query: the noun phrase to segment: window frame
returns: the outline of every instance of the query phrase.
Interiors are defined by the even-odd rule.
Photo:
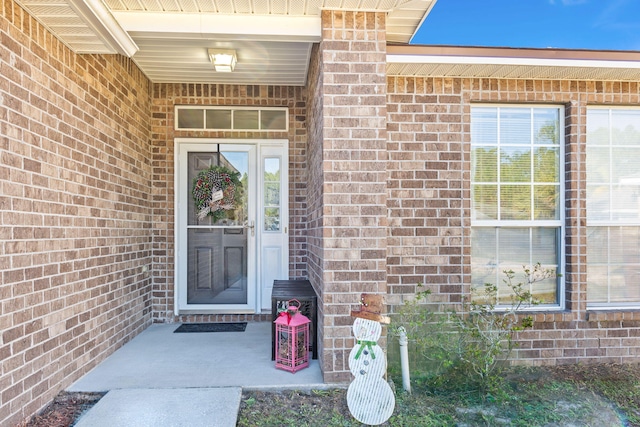
[[[225,106],[203,105],[174,105],[174,130],[189,131],[232,131],[255,132],[259,133],[268,132],[289,132],[289,109],[286,107],[269,107],[257,106],[253,107],[247,106]],[[207,127],[207,111],[214,111],[229,112],[229,126],[221,127]],[[262,115],[269,112],[276,112],[284,114],[284,127],[272,129],[270,128],[263,128]],[[202,125],[198,126],[180,126],[180,112],[189,110],[201,112]],[[236,114],[246,114],[248,113],[255,113],[257,118],[255,127],[246,128],[237,125]]]
[[[556,302],[536,305],[530,305],[520,309],[524,311],[559,311],[564,310],[566,303],[564,274],[566,261],[566,215],[565,148],[566,142],[564,106],[555,104],[533,104],[519,103],[515,104],[493,103],[479,103],[471,105],[470,116],[470,122],[473,127],[474,108],[496,108],[498,113],[497,128],[498,141],[494,144],[498,149],[502,146],[500,142],[501,121],[499,113],[501,109],[529,109],[532,114],[535,109],[556,109],[558,113],[558,129],[560,133],[558,139],[558,182],[559,186],[558,193],[558,210],[559,218],[554,220],[516,219],[481,219],[473,218],[473,194],[471,198],[471,229],[488,228],[498,229],[525,228],[531,230],[537,228],[552,228],[556,230],[557,260],[558,277],[556,279]],[[472,132],[470,129],[470,159],[472,159],[474,149],[476,145],[472,139]],[[472,195],[475,183],[473,173],[470,173],[470,188]],[[502,280],[504,275],[501,270],[496,270],[496,280]],[[496,304],[496,311],[507,309],[508,305]],[[497,213],[500,209],[500,196],[498,191],[497,198]],[[496,184],[508,184],[508,182],[501,182],[499,175],[496,179]],[[522,277],[522,272],[514,271],[518,280]],[[531,179],[529,188],[534,188],[534,178]],[[534,167],[533,163],[535,156],[531,155],[532,172]],[[496,253],[500,244],[496,238]],[[530,147],[536,144],[531,140]],[[486,142],[479,145],[487,146]],[[538,261],[530,260],[533,264]],[[535,195],[531,194],[532,201]],[[470,264],[473,265],[473,257]],[[532,252],[530,247],[530,258]],[[516,144],[506,146],[515,146]],[[527,145],[518,145],[522,147]],[[472,171],[473,163],[470,169]],[[534,206],[532,202],[532,210]]]
[[[626,227],[636,227],[640,228],[640,220],[621,220],[611,219],[612,214],[611,197],[609,197],[609,219],[590,220],[588,212],[589,196],[589,191],[585,191],[586,215],[586,230],[587,241],[586,245],[587,259],[586,263],[587,267],[587,277],[586,298],[587,310],[611,311],[614,310],[636,310],[640,309],[640,300],[633,302],[589,302],[589,269],[590,263],[588,258],[589,248],[588,239],[590,227],[600,227],[608,229],[607,251],[610,255],[611,248],[609,244],[612,229]],[[585,153],[587,157],[585,161],[585,168],[586,172],[585,185],[588,190],[590,182],[589,177],[588,162],[589,140],[589,112],[594,110],[607,111],[608,113],[609,125],[607,130],[609,135],[607,147],[610,153],[615,145],[612,140],[612,120],[614,111],[635,111],[640,113],[640,107],[627,105],[623,106],[599,105],[588,105],[586,111]],[[612,156],[609,156],[609,162],[608,167],[610,175],[614,164]],[[608,278],[607,283],[607,291],[608,299],[610,299],[611,282]],[[614,185],[610,177],[608,185],[610,191]],[[607,264],[607,267],[611,265],[610,259]],[[604,145],[598,144],[598,147],[605,147]],[[612,196],[611,191],[608,196]]]

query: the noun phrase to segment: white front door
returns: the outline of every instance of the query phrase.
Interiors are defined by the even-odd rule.
[[[189,139],[176,141],[176,297],[176,314],[258,313],[269,306],[271,284],[274,279],[287,278],[288,262],[286,195],[282,190],[287,188],[283,165],[287,147],[284,143],[266,144],[254,141],[202,140]],[[197,201],[204,198],[214,201],[198,207]]]

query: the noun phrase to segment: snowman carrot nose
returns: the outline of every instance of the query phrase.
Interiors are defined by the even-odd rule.
[[[375,354],[373,351],[373,345],[377,345],[377,342],[375,341],[357,340],[357,344],[360,344],[360,347],[355,356],[355,360],[358,360],[360,356],[365,348],[366,347],[368,347],[370,351],[372,359],[375,359]]]

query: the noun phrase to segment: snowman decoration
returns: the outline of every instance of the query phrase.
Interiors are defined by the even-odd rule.
[[[353,417],[363,424],[372,425],[379,425],[389,419],[393,412],[395,405],[395,399],[393,391],[384,378],[386,370],[386,358],[384,352],[377,344],[382,332],[382,323],[389,324],[391,319],[380,314],[382,310],[382,295],[362,294],[361,301],[361,310],[351,312],[351,316],[356,318],[353,325],[353,332],[356,339],[356,343],[349,356],[349,368],[355,378],[349,386],[346,397],[348,407]]]

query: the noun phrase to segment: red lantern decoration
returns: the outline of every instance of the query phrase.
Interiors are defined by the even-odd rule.
[[[283,369],[294,373],[299,370],[309,365],[309,326],[311,321],[299,312],[300,302],[296,300],[290,300],[286,311],[281,312],[274,322],[276,327],[275,335],[276,345],[276,368]],[[296,306],[292,305],[295,301],[298,305]]]

